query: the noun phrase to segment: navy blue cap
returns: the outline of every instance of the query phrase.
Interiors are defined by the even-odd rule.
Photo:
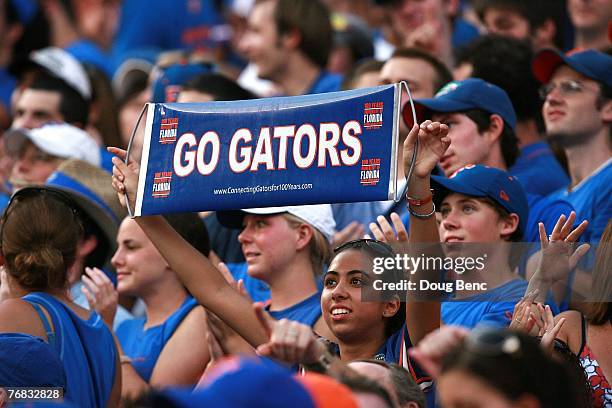
[[[432,98],[414,100],[418,122],[422,122],[430,118],[433,113],[448,113],[459,112],[474,109],[480,109],[489,113],[499,115],[507,125],[514,129],[517,121],[515,112],[511,101],[505,91],[497,86],[478,78],[469,78],[462,81],[453,81],[447,84]],[[409,103],[403,106],[402,115],[409,128],[413,127],[413,121]]]
[[[49,344],[38,337],[20,333],[1,333],[0,338],[0,384],[4,387],[60,387],[66,389],[66,379],[63,365],[56,350]]]
[[[190,408],[195,407],[265,407],[270,408],[290,406],[294,408],[316,408],[314,401],[307,390],[294,379],[291,372],[269,360],[243,357],[232,357],[224,360],[213,369],[205,387],[194,390],[166,389],[161,393],[178,407]]]
[[[152,88],[153,89],[152,102],[157,103],[162,103],[166,102],[171,103],[176,102],[177,97],[184,84],[191,79],[201,74],[209,73],[214,71],[214,66],[208,64],[198,63],[186,63],[184,64],[175,64],[168,67],[163,70],[158,78],[154,82]]]
[[[434,191],[434,202],[437,208],[441,208],[442,201],[449,193],[458,193],[473,197],[488,197],[500,205],[510,213],[516,213],[519,218],[519,230],[521,234],[525,234],[529,211],[527,198],[519,181],[513,176],[502,170],[481,165],[468,165],[459,169],[449,177],[439,176],[432,176],[431,180]]]
[[[539,52],[534,58],[532,65],[532,69],[536,78],[543,83],[548,83],[556,69],[561,65],[567,65],[574,70],[587,77],[611,87],[612,87],[612,56],[606,54],[602,52],[591,49],[564,54],[552,49],[546,49]]]

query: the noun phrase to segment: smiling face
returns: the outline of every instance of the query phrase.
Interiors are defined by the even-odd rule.
[[[514,213],[507,217],[501,217],[492,206],[476,198],[456,193],[451,193],[446,196],[440,207],[441,220],[439,227],[440,240],[445,243],[462,242],[497,242],[512,234],[518,226],[518,218]]]
[[[321,300],[321,305],[323,316],[328,326],[336,337],[341,341],[354,341],[369,336],[373,336],[377,333],[384,333],[387,320],[397,312],[400,306],[399,302],[361,302],[362,286],[367,285],[374,278],[372,270],[373,264],[372,259],[362,251],[355,249],[347,249],[334,257],[324,278],[324,285]]]
[[[567,66],[561,66],[554,73],[548,85],[553,87],[546,97],[543,107],[543,115],[548,136],[557,140],[566,147],[582,143],[588,140],[603,129],[607,127],[612,119],[604,117],[604,110],[597,107],[597,101],[601,91],[597,83],[577,72]]]
[[[163,280],[165,274],[174,273],[146,235],[136,222],[130,218],[125,218],[120,226],[117,237],[118,248],[111,261],[117,272],[117,288],[120,294],[127,294],[135,296],[139,296],[152,289]]]

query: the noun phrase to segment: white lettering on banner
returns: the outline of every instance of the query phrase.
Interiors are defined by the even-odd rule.
[[[197,151],[197,164],[198,172],[203,175],[208,175],[212,173],[218,164],[220,154],[220,142],[217,133],[213,131],[207,131],[202,137],[199,143]],[[207,144],[212,146],[211,160],[206,164],[204,160]]]
[[[240,141],[247,143],[252,140],[252,135],[249,129],[243,128],[237,130],[231,140],[229,151],[229,160],[230,168],[236,173],[241,173],[247,170],[249,167],[251,159],[251,149],[247,147],[240,147],[240,160],[236,155],[237,146]]]
[[[247,170],[255,173],[263,165],[267,171],[274,170],[285,170],[287,166],[287,156],[291,154],[290,160],[299,168],[304,169],[311,167],[316,159],[318,167],[333,166],[354,166],[361,160],[362,146],[359,136],[363,133],[359,121],[352,120],[345,123],[342,129],[338,123],[320,123],[318,131],[312,124],[303,124],[298,127],[290,125],[260,128],[256,146],[252,145],[253,135],[249,129],[243,128],[236,130],[229,143],[228,161],[231,171],[235,173],[241,173]],[[194,133],[186,133],[180,136],[175,146],[173,161],[174,171],[179,177],[186,177],[196,169],[203,175],[210,175],[218,164],[220,153],[220,139],[215,131],[207,131],[198,142]],[[278,141],[276,151],[273,146],[272,138]],[[346,147],[340,151],[338,145],[341,141]],[[210,150],[210,158],[206,164],[205,159]],[[288,146],[292,137],[292,147]]]
[[[182,154],[186,144],[189,148],[193,148],[197,144],[195,135],[192,133],[184,133],[179,139],[175,147],[173,161],[174,172],[180,177],[186,177],[194,170],[195,152],[189,150]],[[186,164],[183,164],[183,158]]]

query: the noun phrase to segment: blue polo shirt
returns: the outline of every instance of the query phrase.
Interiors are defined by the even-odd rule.
[[[588,242],[593,245],[597,245],[608,222],[612,217],[612,170],[612,159],[609,159],[590,175],[571,189],[563,188],[551,194],[549,198],[563,199],[572,204],[576,211],[577,215],[577,223],[585,219],[590,223],[582,236],[581,241]]]
[[[539,195],[547,195],[557,190],[569,186],[570,179],[557,160],[549,146],[546,142],[542,141],[523,146],[520,150],[520,154],[515,163],[507,172],[516,177],[524,188],[526,192]]]
[[[305,94],[315,94],[322,93],[339,91],[341,90],[342,76],[337,74],[330,73],[324,70],[322,70],[310,88]]]

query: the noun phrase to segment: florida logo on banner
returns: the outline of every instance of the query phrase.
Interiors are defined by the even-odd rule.
[[[225,102],[213,102],[194,104],[148,104],[136,201],[135,216],[167,213],[326,203],[372,201],[397,199],[397,166],[400,93],[400,83],[380,87],[314,95]]]

